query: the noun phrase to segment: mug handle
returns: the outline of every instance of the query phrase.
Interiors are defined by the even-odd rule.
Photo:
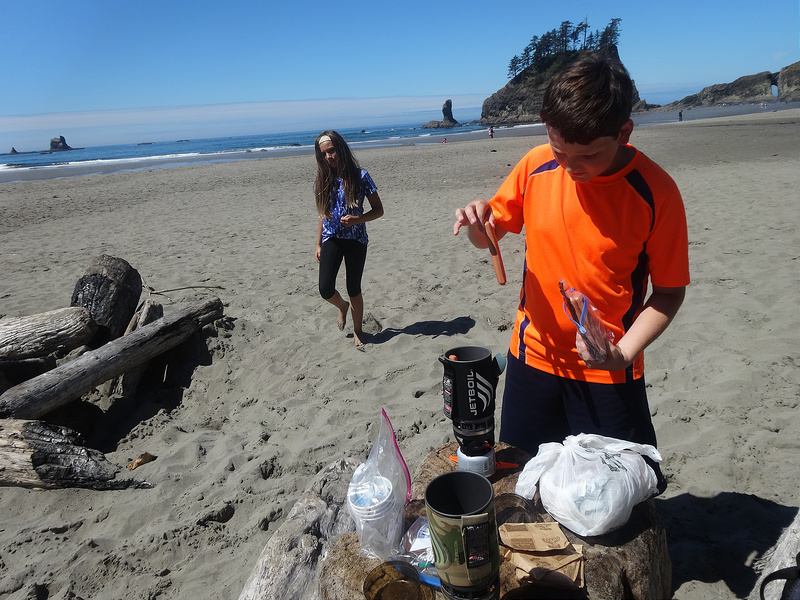
[[[507,360],[504,354],[499,353],[495,355],[493,361],[494,366],[495,368],[497,378],[503,373],[505,369],[507,364]]]

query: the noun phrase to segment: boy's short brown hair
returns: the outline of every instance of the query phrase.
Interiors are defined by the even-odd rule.
[[[616,138],[621,128],[630,118],[633,96],[633,84],[627,70],[618,60],[599,54],[588,54],[571,63],[551,80],[545,92],[542,107],[539,114],[542,121],[556,130],[567,143],[588,144],[601,137],[608,136]]]

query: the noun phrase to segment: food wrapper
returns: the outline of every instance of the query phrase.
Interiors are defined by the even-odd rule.
[[[559,288],[564,301],[564,311],[577,328],[592,357],[595,362],[604,362],[607,356],[607,345],[615,340],[613,334],[606,328],[601,319],[598,310],[584,294],[571,287],[562,279],[559,283]]]
[[[515,565],[517,580],[521,583],[530,583],[535,582],[546,585],[570,589],[579,589],[584,587],[584,573],[583,546],[571,544],[564,535],[557,522],[545,523],[507,523],[500,526],[499,531],[504,547],[501,551],[504,557]]]

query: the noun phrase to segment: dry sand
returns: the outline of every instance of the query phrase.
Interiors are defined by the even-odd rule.
[[[442,415],[440,354],[450,347],[474,343],[505,353],[520,283],[523,238],[509,235],[502,241],[509,285],[498,286],[487,253],[452,235],[453,210],[476,197],[489,197],[524,152],[543,137],[505,137],[500,129],[494,139],[362,151],[357,155],[379,186],[387,216],[368,225],[371,241],[364,282],[367,328],[383,328],[362,353],[353,347],[352,330],[338,331],[335,310],[318,297],[314,249],[316,222],[312,198],[313,156],[278,158],[0,185],[0,315],[21,316],[68,306],[73,286],[93,257],[103,253],[127,259],[155,291],[206,285],[158,296],[168,312],[184,301],[219,295],[235,327],[209,339],[190,378],[175,377],[167,388],[149,392],[136,404],[109,404],[96,394],[90,399],[105,409],[88,432],[90,441],[121,467],[146,450],[159,458],[133,472],[156,486],[152,489],[116,491],[0,489],[0,597],[66,599],[237,598],[262,548],[316,472],[339,456],[366,457],[383,406],[392,420],[401,450],[413,472],[430,449],[452,439],[451,425]],[[800,430],[798,423],[798,175],[800,171],[800,109],[780,112],[637,128],[631,141],[672,173],[684,195],[689,224],[692,283],[678,318],[646,355],[651,409],[670,486],[657,504],[668,531],[676,598],[746,597],[757,580],[753,564],[797,513]],[[227,522],[216,520],[228,504],[235,510]]]

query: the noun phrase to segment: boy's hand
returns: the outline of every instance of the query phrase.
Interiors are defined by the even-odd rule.
[[[485,235],[483,223],[488,218],[489,222],[494,223],[494,218],[487,200],[477,199],[468,204],[465,208],[456,209],[455,214],[456,220],[454,226],[454,235],[458,235],[459,231],[462,227],[472,225],[476,227],[479,232]]]
[[[576,334],[576,348],[580,358],[588,368],[609,371],[616,371],[624,369],[628,367],[630,363],[621,350],[615,345],[605,339],[606,347],[606,359],[601,362],[594,361],[588,346],[579,331]]]

